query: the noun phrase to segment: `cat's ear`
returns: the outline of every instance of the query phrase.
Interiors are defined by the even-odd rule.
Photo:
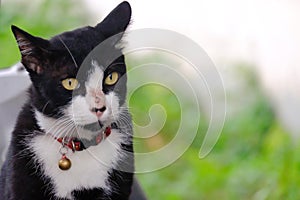
[[[96,30],[100,31],[106,37],[110,37],[117,34],[122,33],[125,31],[130,22],[131,16],[131,7],[129,3],[125,1],[121,3],[115,8],[115,9],[110,12],[108,16],[100,23],[95,26]]]
[[[29,73],[33,73],[40,74],[43,72],[43,65],[41,61],[44,60],[43,58],[45,54],[47,45],[48,45],[48,41],[31,35],[28,33],[13,25],[12,24],[11,28],[14,35],[18,44],[19,49],[21,54],[21,61]]]

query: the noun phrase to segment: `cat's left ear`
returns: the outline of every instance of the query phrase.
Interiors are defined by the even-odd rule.
[[[19,28],[13,25],[12,24],[11,28],[14,35],[17,41],[18,45],[21,55],[21,61],[24,66],[29,73],[41,74],[43,71],[43,65],[42,61],[44,60],[45,54],[47,51],[46,49],[49,44],[49,42],[48,41],[38,37],[33,36]]]
[[[124,32],[128,26],[130,22],[131,16],[131,7],[129,3],[125,1],[121,3],[115,8],[115,9],[110,12],[108,16],[100,23],[96,25],[95,29],[103,34],[107,38],[115,35]]]

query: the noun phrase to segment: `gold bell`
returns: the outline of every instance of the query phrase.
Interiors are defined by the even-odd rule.
[[[71,168],[72,164],[70,159],[68,159],[64,154],[60,160],[59,159],[58,165],[60,169],[66,171],[64,170],[69,170]]]

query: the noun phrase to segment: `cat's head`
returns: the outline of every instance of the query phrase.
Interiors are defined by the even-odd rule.
[[[22,57],[22,62],[29,74],[33,84],[31,95],[31,101],[36,110],[45,117],[56,119],[63,119],[67,118],[80,126],[88,127],[98,123],[103,124],[117,120],[120,111],[124,105],[126,94],[126,69],[124,57],[121,52],[120,41],[130,21],[131,15],[131,10],[130,6],[127,2],[123,2],[118,6],[100,23],[93,27],[90,26],[63,33],[48,40],[33,36],[26,32],[12,25],[12,30],[16,38]]]

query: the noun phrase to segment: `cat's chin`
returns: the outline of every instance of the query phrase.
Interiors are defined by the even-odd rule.
[[[104,125],[101,121],[98,121],[96,122],[84,125],[81,125],[82,128],[86,130],[92,131],[93,132],[97,132],[102,129]]]

